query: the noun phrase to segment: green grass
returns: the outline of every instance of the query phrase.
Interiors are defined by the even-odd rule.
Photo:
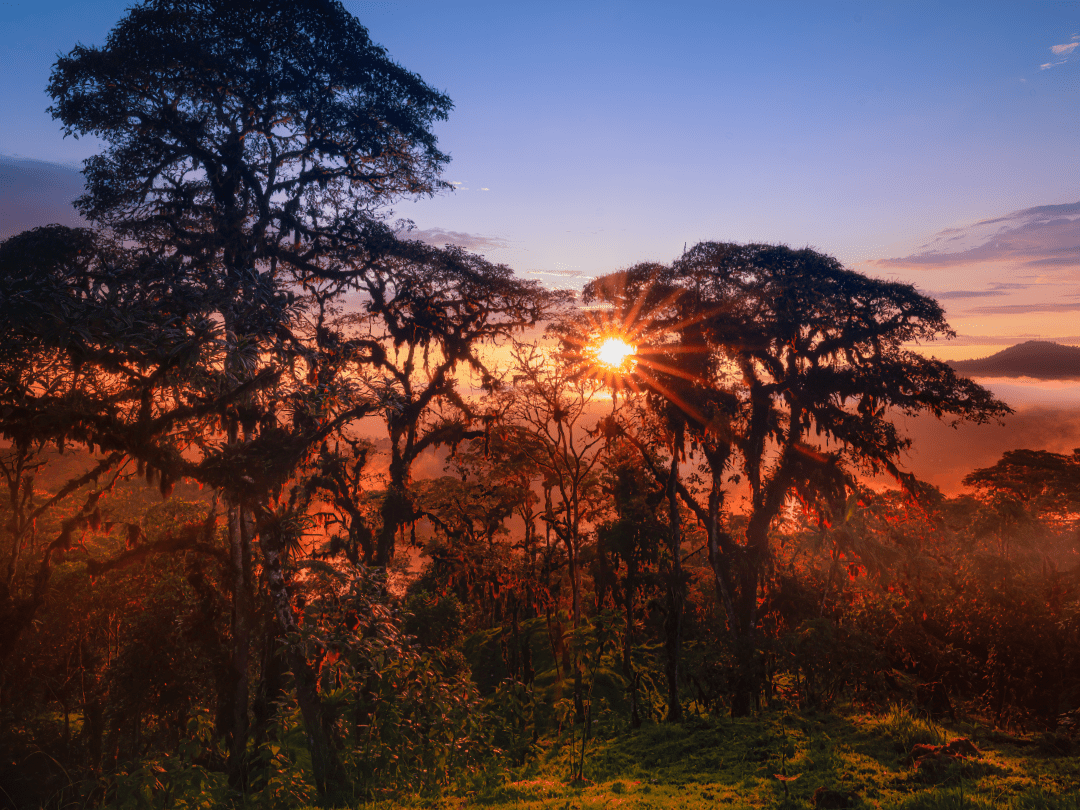
[[[814,808],[813,793],[820,787],[855,797],[853,807],[892,810],[961,810],[991,808],[1010,810],[1080,810],[1080,756],[1052,756],[1037,746],[999,738],[979,740],[970,727],[949,728],[921,720],[901,707],[882,715],[773,713],[747,720],[692,719],[681,725],[653,725],[590,743],[585,768],[585,784],[571,784],[568,748],[548,741],[541,757],[515,772],[507,773],[502,785],[487,795],[397,802],[380,808],[525,808],[529,810],[613,810],[622,809],[688,810],[726,808]],[[984,758],[947,766],[929,778],[914,771],[908,755],[914,743],[940,744],[959,736],[975,737]],[[775,774],[797,777],[785,784]]]
[[[894,705],[878,724],[878,734],[893,741],[894,748],[900,753],[906,754],[917,744],[940,745],[947,742],[944,730],[932,722],[917,716],[905,705]]]

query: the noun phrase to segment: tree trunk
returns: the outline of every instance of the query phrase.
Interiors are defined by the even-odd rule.
[[[91,771],[96,774],[100,772],[102,756],[104,731],[105,730],[104,711],[101,701],[96,695],[84,704],[84,716],[83,733],[85,737],[88,763]]]
[[[285,653],[281,647],[283,642],[277,622],[272,618],[268,621],[272,628],[268,628],[263,638],[261,676],[252,706],[253,724],[253,737],[257,748],[268,741],[270,725],[275,716],[277,703],[284,690],[283,682],[286,669]]]
[[[249,665],[251,641],[252,606],[251,579],[251,523],[242,506],[235,503],[228,511],[228,531],[233,592],[232,628],[232,653],[230,677],[230,722],[228,767],[230,787],[246,792],[246,753],[249,729]]]
[[[391,481],[381,508],[382,526],[378,538],[375,558],[373,562],[376,567],[387,568],[394,555],[395,545],[398,529],[413,518],[411,502],[404,485]]]
[[[583,697],[583,680],[581,668],[580,598],[580,576],[577,543],[577,528],[568,521],[565,527],[564,543],[568,556],[568,570],[571,586],[573,639],[572,643],[574,678],[575,723],[585,723],[586,715]]]
[[[286,658],[293,675],[299,704],[307,735],[316,787],[322,799],[341,793],[346,785],[344,769],[329,734],[322,704],[317,691],[317,680],[299,645],[286,641]],[[284,579],[280,543],[271,533],[265,533],[260,537],[268,585],[269,597],[283,634],[287,637],[299,631],[288,595]]]
[[[738,625],[737,636],[735,640],[737,665],[731,704],[731,717],[750,716],[762,686],[761,656],[757,644],[757,597],[761,570],[767,550],[768,522],[752,518],[747,529],[747,548],[740,565],[739,576],[740,584],[736,610]]]
[[[640,677],[633,669],[632,653],[634,640],[634,619],[633,614],[636,585],[635,579],[636,567],[632,558],[628,560],[626,581],[624,586],[625,624],[623,658],[623,672],[627,676],[630,688],[631,718],[630,722],[631,728],[636,729],[642,725],[638,702],[638,689]]]
[[[376,558],[365,562],[386,569],[394,555],[397,533],[405,524],[413,521],[416,517],[408,490],[409,485],[413,440],[411,434],[390,426],[391,456],[388,472],[389,479],[385,497],[381,509],[382,526],[377,539]],[[406,446],[401,446],[403,440]]]
[[[684,589],[681,554],[681,524],[678,503],[678,452],[682,444],[682,426],[680,422],[672,446],[672,458],[668,486],[671,561],[668,582],[668,613],[665,623],[666,674],[668,689],[668,703],[666,721],[671,722],[682,722],[682,710],[678,695]]]
[[[752,677],[753,661],[756,652],[745,637],[740,637],[737,642],[735,652],[737,661],[734,681],[731,698],[730,714],[733,718],[749,716],[752,712],[756,689]]]
[[[635,566],[632,559],[627,561],[627,573],[624,585],[624,621],[625,625],[623,651],[623,672],[629,678],[632,674],[632,653],[634,638],[634,599],[636,586],[635,577]]]

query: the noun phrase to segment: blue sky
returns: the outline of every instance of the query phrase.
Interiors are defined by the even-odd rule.
[[[579,286],[582,279],[642,260],[669,260],[697,240],[767,241],[816,247],[863,271],[910,281],[940,297],[967,344],[989,345],[1037,336],[1080,343],[1080,77],[1080,2],[953,3],[652,3],[356,2],[345,3],[395,59],[452,97],[456,109],[436,133],[453,159],[445,178],[459,185],[454,195],[395,206],[395,215],[414,219],[422,239],[458,242],[552,285]],[[101,43],[127,3],[56,1],[0,4],[4,73],[0,154],[76,165],[97,148],[92,140],[64,140],[48,113],[44,90],[54,56],[77,43]],[[6,204],[19,205],[8,185]]]

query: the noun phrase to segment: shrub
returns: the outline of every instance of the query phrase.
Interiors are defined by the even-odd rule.
[[[946,741],[945,732],[931,722],[914,715],[908,707],[901,704],[893,706],[881,721],[878,727],[879,732],[893,741],[895,749],[902,755],[908,755],[916,744],[934,745],[943,745]]]

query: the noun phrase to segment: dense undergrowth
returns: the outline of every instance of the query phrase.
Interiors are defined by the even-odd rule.
[[[381,578],[365,568],[308,558],[296,567],[302,625],[293,639],[312,663],[346,788],[320,800],[293,677],[272,645],[261,662],[243,783],[230,778],[228,736],[222,733],[221,687],[229,639],[211,631],[211,620],[228,609],[214,572],[183,558],[157,558],[89,581],[76,565],[60,569],[66,600],[56,600],[4,679],[0,803],[17,808],[164,810],[303,807],[319,802],[349,806],[534,806],[540,808],[729,806],[1078,808],[1080,765],[1074,731],[1077,653],[1075,583],[1016,550],[1007,570],[967,535],[959,501],[935,524],[934,553],[904,556],[922,523],[900,524],[888,577],[868,566],[846,571],[821,614],[829,560],[814,562],[812,538],[796,523],[777,536],[775,573],[762,606],[764,687],[753,716],[729,720],[731,677],[737,669],[702,568],[690,567],[680,694],[685,722],[668,724],[661,625],[665,613],[652,583],[634,607],[635,635],[626,658],[626,617],[613,609],[587,613],[576,631],[566,611],[508,617],[513,592],[505,585],[498,601],[439,578],[431,565],[403,593],[388,596]],[[173,500],[150,508],[143,522],[150,539],[201,512],[199,503]],[[940,746],[958,738],[971,739],[984,756],[921,767],[911,753],[917,745]],[[920,584],[902,593],[902,576]]]
[[[471,807],[559,810],[754,808],[881,808],[888,810],[1080,810],[1080,757],[1070,740],[1053,734],[1004,734],[974,722],[936,723],[899,704],[879,712],[852,707],[823,712],[776,709],[742,720],[693,715],[680,724],[648,723],[635,730],[622,725],[598,726],[582,750],[582,736],[571,729],[536,740],[527,763],[515,765],[490,748],[488,760],[463,769],[458,780],[439,786],[421,784],[377,798],[362,792],[336,797],[335,806],[376,810],[456,810]],[[106,805],[131,810],[178,808],[299,808],[317,805],[296,711],[283,721],[281,741],[264,749],[269,760],[254,770],[270,776],[254,785],[245,799],[229,789],[225,775],[201,766],[195,745],[173,757],[146,761],[114,778]],[[911,753],[916,746],[942,746],[955,740],[970,740],[979,752],[925,767]],[[205,743],[213,745],[207,722],[194,721]],[[67,807],[86,806],[86,795],[81,803],[72,796]]]

